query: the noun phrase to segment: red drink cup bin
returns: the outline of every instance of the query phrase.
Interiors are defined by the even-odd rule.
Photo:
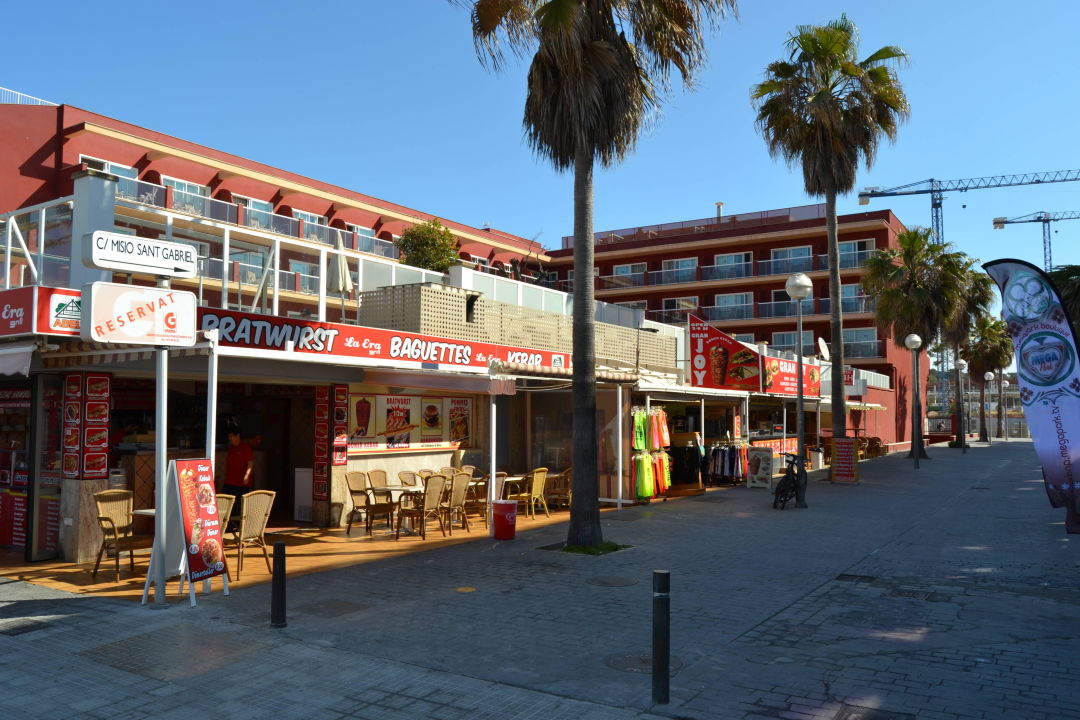
[[[511,540],[515,538],[516,516],[517,502],[512,500],[495,500],[492,505],[493,519],[493,534],[495,539],[506,540]]]

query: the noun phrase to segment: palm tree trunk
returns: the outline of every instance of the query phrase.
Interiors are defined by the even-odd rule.
[[[844,369],[845,365],[843,335],[841,289],[836,207],[836,192],[830,189],[826,194],[826,199],[829,275],[830,315],[830,332],[832,341],[831,392],[832,433],[834,438],[846,437],[846,406],[844,382]],[[797,338],[797,342],[801,343],[803,338]]]
[[[593,157],[590,151],[578,147],[575,159],[574,194],[574,251],[572,383],[573,407],[573,431],[572,464],[573,500],[567,538],[567,546],[599,546],[603,541],[599,513],[599,493],[597,453],[595,359],[595,308],[593,274],[594,260],[593,227]]]
[[[980,384],[980,442],[988,442],[988,431],[986,419],[985,404],[985,399],[986,383],[985,380]]]

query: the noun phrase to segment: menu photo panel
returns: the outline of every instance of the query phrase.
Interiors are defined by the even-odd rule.
[[[381,395],[352,392],[348,401],[347,450],[348,454],[425,449],[451,449],[472,447],[472,438],[474,419],[474,402],[473,398],[420,395]]]

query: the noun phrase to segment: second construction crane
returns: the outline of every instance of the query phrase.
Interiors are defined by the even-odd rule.
[[[1044,269],[1048,272],[1052,270],[1052,258],[1050,224],[1052,222],[1064,220],[1080,219],[1080,211],[1050,212],[1041,211],[1027,215],[1011,218],[998,217],[993,220],[993,229],[1003,229],[1006,224],[1041,222],[1043,226]]]

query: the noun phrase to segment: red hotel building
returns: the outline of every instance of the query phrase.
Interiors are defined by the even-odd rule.
[[[648,319],[682,325],[691,312],[740,340],[791,351],[796,347],[796,307],[783,288],[790,274],[804,271],[814,283],[813,296],[803,301],[803,355],[819,354],[818,338],[832,345],[829,318],[827,235],[824,204],[723,216],[719,204],[716,217],[597,232],[595,238],[596,298],[643,311]],[[896,246],[896,237],[905,227],[889,209],[838,216],[845,361],[849,366],[882,374],[889,378],[889,388],[849,388],[849,429],[880,437],[889,449],[906,449],[910,438],[910,388],[912,360],[909,350],[898,348],[885,331],[875,325],[873,299],[865,296],[860,285],[865,259],[876,250]],[[573,236],[563,238],[563,248],[553,251],[547,280],[565,290],[573,285]],[[832,422],[826,418],[820,424],[827,435]]]

